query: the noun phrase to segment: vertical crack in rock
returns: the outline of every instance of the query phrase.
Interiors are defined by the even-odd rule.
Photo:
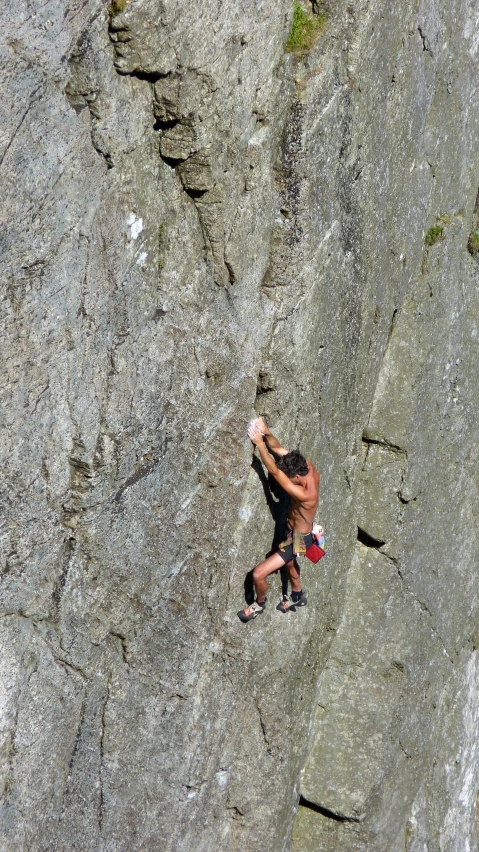
[[[391,320],[390,325],[383,352],[383,361],[386,356],[396,325],[398,318],[399,314],[399,310],[395,308]]]
[[[55,583],[52,594],[52,613],[51,617],[54,622],[58,621],[62,598],[67,578],[71,560],[74,552],[76,542],[72,536],[64,541],[61,557],[62,569]]]
[[[129,666],[129,654],[128,650],[126,637],[122,634],[118,632],[111,631],[109,635],[118,640],[120,644],[121,652],[123,661],[128,668]]]
[[[69,773],[71,773],[77,753],[79,748],[82,731],[85,717],[86,709],[86,690],[85,692],[80,711],[79,719],[74,743],[69,763]],[[67,785],[64,796],[64,801],[66,796],[68,793],[68,785]],[[63,807],[62,817],[64,812],[64,808]]]
[[[268,754],[272,754],[271,745],[268,736],[265,721],[264,721],[261,709],[260,704],[256,696],[255,697],[255,705],[258,713],[259,721],[263,739],[266,746],[266,750]]]
[[[111,673],[107,683],[105,696],[101,712],[100,722],[101,728],[100,733],[99,754],[99,796],[98,819],[99,834],[101,835],[104,821],[105,798],[104,793],[104,777],[106,721],[106,715],[107,705],[110,697],[111,681]]]
[[[29,102],[25,109],[10,138],[0,158],[0,169],[2,166],[5,158],[20,130],[31,108],[41,97],[45,88],[45,85],[42,81],[33,91],[30,96]],[[39,91],[41,93],[36,97],[36,96]]]
[[[423,51],[429,53],[432,57],[432,52],[430,47],[430,43],[428,38],[423,31],[421,27],[422,26],[418,26],[418,32],[420,36],[423,46]]]

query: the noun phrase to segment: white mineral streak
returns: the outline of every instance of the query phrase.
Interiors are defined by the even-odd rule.
[[[130,238],[135,241],[143,230],[143,220],[141,217],[137,218],[135,214],[131,213],[128,217],[127,222],[130,229]]]

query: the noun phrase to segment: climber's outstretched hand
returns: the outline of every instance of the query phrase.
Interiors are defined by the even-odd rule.
[[[261,430],[262,434],[266,436],[270,434],[270,431],[268,427],[264,421],[263,418],[260,417],[253,421],[254,426],[255,425]]]
[[[261,428],[257,425],[257,421],[252,421],[248,428],[248,435],[254,445],[257,446],[264,442],[264,436]]]

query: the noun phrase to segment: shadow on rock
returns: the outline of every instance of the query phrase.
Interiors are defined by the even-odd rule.
[[[257,457],[253,456],[252,465],[262,485],[267,505],[275,525],[271,549],[265,555],[265,559],[277,551],[280,543],[284,540],[286,521],[290,504],[290,498],[270,475],[266,476],[263,466]],[[253,568],[246,574],[244,582],[245,601],[249,605],[253,602],[255,597],[253,579]],[[286,595],[288,587],[288,575],[286,569],[283,567],[272,573],[281,573],[282,593]]]

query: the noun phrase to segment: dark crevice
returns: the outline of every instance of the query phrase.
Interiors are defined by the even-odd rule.
[[[380,438],[376,438],[371,435],[368,428],[368,430],[363,431],[362,440],[364,444],[368,445],[372,444],[384,447],[384,448],[403,455],[407,457],[407,453],[406,449],[390,442],[385,439]]]
[[[394,309],[386,342],[384,351],[386,352],[389,346],[394,330],[398,316],[398,309]]]
[[[164,162],[169,166],[174,169],[181,163],[185,161],[183,159],[179,159],[167,157],[160,154],[161,157]]]
[[[164,120],[156,119],[153,127],[155,131],[162,131],[174,128],[178,123],[178,119]]]
[[[401,493],[398,493],[398,497],[400,502],[404,505],[409,505],[407,504],[413,503],[417,501],[419,495],[416,495],[415,497],[407,499],[408,498],[403,497]]]
[[[138,70],[128,71],[124,71],[115,66],[115,71],[121,76],[128,76],[134,78],[154,84],[166,76],[169,76],[163,73],[155,72],[147,72]]]
[[[92,144],[95,150],[105,161],[108,169],[114,168],[114,163],[111,154],[103,152],[95,143],[92,138]]]
[[[259,717],[260,726],[266,748],[267,754],[272,754],[271,746],[269,740],[267,730],[262,716],[260,704],[256,700],[256,706]]]
[[[194,200],[195,199],[200,198],[205,195],[208,190],[202,190],[192,189],[187,187],[183,185],[184,191],[185,189],[186,194]]]
[[[369,534],[358,526],[357,540],[362,544],[367,547],[371,548],[378,549],[384,545],[385,541],[378,540]]]
[[[106,720],[106,709],[110,696],[110,691],[111,679],[109,679],[106,690],[106,694],[101,713],[100,721],[101,727],[99,749],[100,753],[98,787],[99,785],[99,797],[98,820],[99,831],[101,835],[103,826],[105,806],[105,800],[103,784],[103,777],[105,758],[105,742]]]
[[[419,34],[423,44],[423,51],[431,53],[429,43],[427,38],[423,32],[420,26],[419,25],[418,30]]]
[[[229,279],[229,283],[232,284],[236,283],[236,278],[234,272],[234,271],[230,263],[225,260],[225,265],[228,272]]]
[[[84,697],[81,709],[79,721],[78,725],[73,749],[71,755],[69,763],[69,771],[72,771],[76,755],[78,751],[81,739],[83,728],[86,710],[86,702]]]
[[[259,371],[257,382],[256,393],[256,399],[263,394],[275,391],[277,386],[276,382],[269,371],[264,369]]]
[[[233,819],[243,819],[244,815],[240,808],[236,806],[228,806],[227,804],[227,810],[230,814]]]
[[[355,817],[347,816],[343,814],[337,813],[315,803],[309,801],[302,796],[300,796],[299,805],[314,811],[329,819],[340,822],[351,822],[355,823],[360,821],[360,817]]]

